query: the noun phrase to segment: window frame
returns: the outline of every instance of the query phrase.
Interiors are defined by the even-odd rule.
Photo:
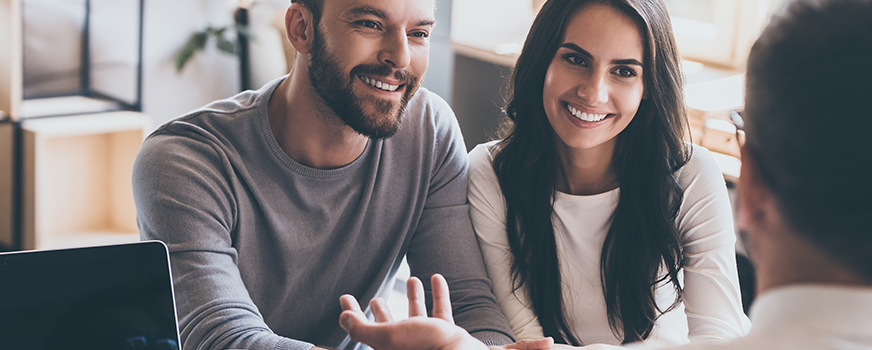
[[[753,43],[767,22],[771,14],[772,4],[780,0],[709,0],[714,2],[716,16],[714,37],[705,37],[690,34],[686,23],[693,20],[672,17],[674,35],[682,58],[712,65],[735,69],[744,69],[746,64],[747,56]]]

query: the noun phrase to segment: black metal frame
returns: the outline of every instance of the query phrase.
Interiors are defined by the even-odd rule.
[[[90,82],[91,64],[90,56],[91,12],[91,0],[85,0],[85,16],[83,26],[83,37],[81,45],[81,59],[79,75],[80,86],[78,91],[66,93],[37,95],[24,97],[24,99],[32,99],[71,96],[84,96],[96,98],[113,102],[121,108],[105,111],[124,110],[136,111],[138,112],[142,110],[142,88],[143,64],[144,0],[138,0],[138,39],[137,54],[136,75],[135,102],[131,104],[114,97],[95,91],[91,90]]]
[[[136,75],[135,102],[131,104],[95,91],[90,89],[90,0],[85,0],[85,20],[83,32],[81,64],[80,73],[81,83],[79,91],[72,93],[26,97],[29,99],[81,95],[111,101],[121,106],[118,110],[142,111],[143,48],[144,16],[144,0],[139,0],[139,18]],[[23,150],[21,121],[0,120],[0,123],[8,123],[13,124],[13,153],[12,180],[13,184],[12,201],[12,247],[0,247],[0,250],[21,250],[23,241],[23,194],[22,184],[23,180]]]

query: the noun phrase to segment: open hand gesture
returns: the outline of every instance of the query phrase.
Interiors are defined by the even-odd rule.
[[[362,311],[356,299],[350,295],[343,295],[340,300],[343,311],[340,317],[340,325],[350,335],[353,340],[367,344],[377,350],[443,350],[478,349],[485,350],[490,349],[459,326],[454,325],[447,282],[441,275],[436,274],[431,277],[433,292],[433,304],[432,317],[427,316],[423,286],[419,278],[411,277],[407,282],[407,296],[409,303],[409,319],[394,322],[384,299],[373,299],[369,304],[376,322],[369,321]],[[492,350],[503,349],[525,350],[550,349],[554,342],[551,338],[532,341],[525,340],[502,347],[491,347]]]

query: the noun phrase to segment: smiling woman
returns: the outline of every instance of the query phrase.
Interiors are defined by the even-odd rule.
[[[503,139],[477,146],[470,154],[469,198],[473,223],[497,297],[519,339],[552,336],[557,342],[575,345],[598,343],[618,344],[639,341],[664,344],[735,338],[745,334],[750,326],[739,301],[731,210],[723,179],[708,150],[685,143],[687,125],[678,55],[666,8],[661,0],[549,0],[544,4],[533,23],[510,80],[506,112],[511,122]]]
[[[635,22],[611,6],[603,4],[590,4],[567,24],[564,41],[559,47],[546,72],[543,93],[543,102],[550,124],[561,141],[554,144],[564,165],[573,164],[573,159],[589,168],[581,171],[600,173],[594,176],[576,176],[569,173],[577,170],[567,166],[558,180],[557,189],[563,192],[578,194],[599,194],[617,186],[612,176],[604,176],[608,171],[610,160],[619,133],[624,130],[636,114],[645,90],[643,79],[643,59],[644,51],[639,30]],[[590,178],[598,178],[606,181],[599,183],[591,183]]]

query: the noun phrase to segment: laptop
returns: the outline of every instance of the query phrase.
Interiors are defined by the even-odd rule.
[[[180,346],[168,252],[165,245],[159,240],[92,247],[0,253],[0,348],[5,350],[34,349],[142,349],[179,350]]]

